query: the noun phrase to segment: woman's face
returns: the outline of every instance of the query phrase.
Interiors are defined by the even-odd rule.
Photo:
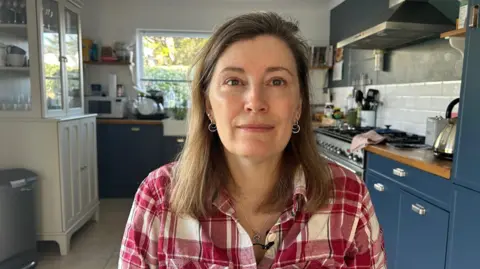
[[[297,69],[294,57],[287,44],[275,37],[269,36],[260,36],[253,39],[236,42],[226,49],[218,61],[210,84],[206,101],[207,112],[212,120],[217,126],[218,133],[223,145],[229,153],[244,157],[265,158],[280,154],[285,148],[292,134],[292,126],[300,118],[301,106],[301,101]]]

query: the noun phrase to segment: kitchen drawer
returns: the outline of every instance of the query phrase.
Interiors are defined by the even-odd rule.
[[[401,195],[398,236],[396,260],[396,264],[395,268],[404,269],[440,269],[445,268],[445,264],[449,222],[449,213],[442,209],[422,199],[404,191],[401,191]]]
[[[451,182],[442,178],[401,163],[392,160],[373,153],[367,153],[367,170],[390,179],[398,183],[403,188],[417,195],[419,195],[429,201],[445,209],[449,210],[453,192],[453,187]]]

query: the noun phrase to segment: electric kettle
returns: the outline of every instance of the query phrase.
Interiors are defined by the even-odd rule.
[[[450,102],[447,108],[446,113],[446,118],[448,122],[444,128],[437,137],[433,146],[434,155],[443,158],[452,159],[453,157],[455,143],[457,118],[451,118],[451,114],[454,106],[458,104],[461,98],[457,98]]]

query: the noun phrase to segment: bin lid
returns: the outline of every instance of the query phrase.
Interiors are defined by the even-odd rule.
[[[0,187],[6,187],[8,186],[14,188],[22,187],[24,186],[33,184],[37,179],[38,175],[31,171],[26,169],[20,168],[16,168],[18,169],[10,169],[0,170]]]

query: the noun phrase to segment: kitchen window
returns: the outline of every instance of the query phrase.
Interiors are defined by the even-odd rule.
[[[180,32],[162,31],[140,30],[137,35],[137,85],[148,93],[156,91],[162,91],[164,98],[164,108],[172,110],[186,110],[189,105],[190,84],[193,74],[189,75],[189,70],[192,65],[197,54],[205,44],[210,36],[210,33],[200,32]]]

